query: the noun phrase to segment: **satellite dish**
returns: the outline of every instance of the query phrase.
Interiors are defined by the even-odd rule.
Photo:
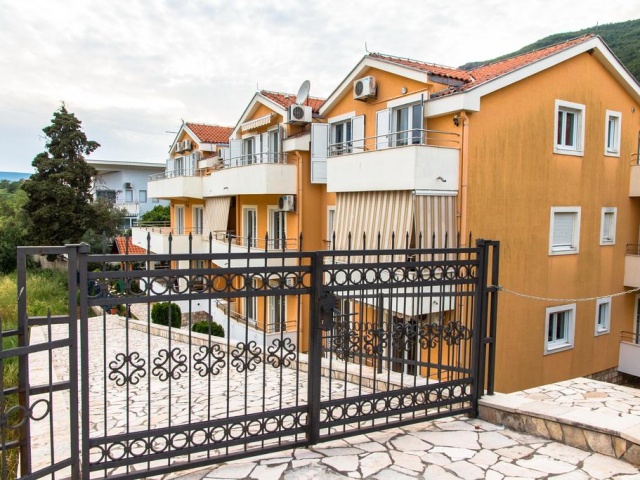
[[[304,104],[306,101],[308,97],[310,89],[310,82],[309,80],[305,80],[301,85],[298,91],[298,93],[296,99],[296,103],[299,104]]]

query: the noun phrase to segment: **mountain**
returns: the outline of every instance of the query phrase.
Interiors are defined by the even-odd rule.
[[[32,175],[30,173],[12,172],[8,172],[0,171],[0,180],[17,181],[28,178]]]
[[[600,25],[577,31],[555,34],[544,38],[524,47],[517,51],[486,61],[469,62],[459,68],[466,70],[470,70],[479,66],[535,50],[573,38],[592,33],[600,36],[636,79],[640,79],[640,19],[623,22]]]

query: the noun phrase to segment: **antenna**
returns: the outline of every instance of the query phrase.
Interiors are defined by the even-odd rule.
[[[369,51],[367,47],[367,43],[365,40],[365,51],[368,53],[372,53],[370,52]]]
[[[296,103],[299,104],[303,104],[307,101],[310,89],[310,82],[309,80],[305,80],[301,85],[298,91],[298,93],[296,99]]]

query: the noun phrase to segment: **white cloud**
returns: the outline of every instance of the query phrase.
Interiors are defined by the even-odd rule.
[[[41,132],[62,100],[81,119],[88,136],[102,144],[92,157],[109,159],[162,161],[173,136],[164,132],[178,129],[181,119],[233,125],[252,96],[257,87],[294,93],[304,78],[312,81],[312,95],[325,96],[337,85],[368,49],[454,66],[475,60],[484,60],[509,52],[551,34],[637,18],[640,12],[629,0],[601,2],[594,0],[531,0],[525,3],[493,0],[438,3],[413,0],[394,2],[320,0],[210,1],[76,0],[15,2],[0,0],[0,70],[5,71],[0,97],[0,145],[0,170],[29,171],[32,158],[44,148]]]

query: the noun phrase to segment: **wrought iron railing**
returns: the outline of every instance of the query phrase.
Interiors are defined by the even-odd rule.
[[[204,169],[180,168],[179,169],[169,170],[160,173],[154,174],[149,176],[149,181],[155,181],[164,179],[168,178],[185,177],[194,177],[203,176],[207,170]]]
[[[329,144],[328,151],[328,156],[335,156],[397,147],[421,145],[426,146],[438,146],[443,147],[458,148],[460,142],[458,133],[452,132],[433,130],[415,129],[392,132],[388,134],[380,135],[358,139],[353,139],[348,141]]]
[[[287,153],[253,153],[251,154],[246,154],[223,160],[223,168],[229,168],[260,164],[287,164]]]
[[[640,332],[634,332],[622,331],[621,334],[621,341],[631,343],[640,344]]]

